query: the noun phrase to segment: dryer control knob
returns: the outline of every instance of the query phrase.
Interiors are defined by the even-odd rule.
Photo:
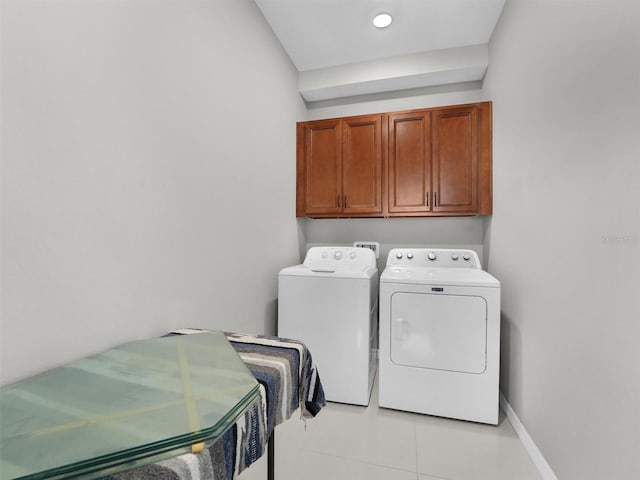
[[[427,258],[432,261],[436,260],[437,258],[437,254],[436,256],[435,252],[430,252],[427,254]]]
[[[341,251],[337,251],[334,253],[334,257],[336,260],[340,260],[342,258],[343,254]]]
[[[356,253],[355,252],[351,252],[350,254],[350,258],[353,259],[357,258],[356,257]]]
[[[457,261],[459,258],[460,257],[456,254],[452,254],[451,257],[452,260]]]
[[[466,254],[462,256],[464,257],[462,258],[466,261],[469,261],[471,257],[469,256],[471,255]]]
[[[407,254],[407,258],[409,259],[413,259],[414,256],[412,252],[408,252]]]
[[[402,251],[401,253],[400,251],[396,253],[396,258],[401,259],[403,256]]]

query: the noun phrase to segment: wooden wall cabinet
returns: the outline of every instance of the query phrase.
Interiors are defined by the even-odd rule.
[[[298,123],[298,142],[297,215],[310,217],[429,216],[488,215],[492,210],[492,148],[491,101],[472,104]]]
[[[406,213],[425,214],[431,212],[432,200],[431,112],[425,111],[415,112],[389,114],[388,119],[388,139],[389,149],[388,172],[388,214],[401,216]]]
[[[364,116],[306,122],[298,124],[297,138],[298,146],[297,183],[297,216],[323,216],[327,217],[348,216],[383,216],[382,195],[383,149],[382,129],[382,115],[368,115]]]

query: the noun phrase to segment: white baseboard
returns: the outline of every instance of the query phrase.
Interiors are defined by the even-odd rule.
[[[548,463],[528,433],[518,417],[502,393],[500,391],[500,404],[510,422],[524,447],[544,480],[558,480]]]

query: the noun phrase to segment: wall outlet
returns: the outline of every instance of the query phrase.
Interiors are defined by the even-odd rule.
[[[379,258],[380,246],[379,242],[369,241],[356,241],[353,243],[353,247],[364,248],[368,248],[374,251],[376,259],[378,259]]]

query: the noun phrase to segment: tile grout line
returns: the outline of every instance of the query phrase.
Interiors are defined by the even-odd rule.
[[[414,431],[415,444],[416,460],[416,480],[420,480],[420,475],[418,463],[418,456],[417,433],[417,422],[413,421]],[[435,476],[428,474],[422,474],[426,478],[434,480],[454,480],[452,479],[448,479],[443,477]]]
[[[350,457],[323,452],[312,449],[306,448],[300,448],[299,451],[304,451],[318,455],[336,458],[357,463],[362,464],[371,465],[377,467],[389,469],[399,471],[401,472],[414,473],[412,469],[405,469],[396,467],[358,459]],[[417,474],[417,468],[415,473]]]

